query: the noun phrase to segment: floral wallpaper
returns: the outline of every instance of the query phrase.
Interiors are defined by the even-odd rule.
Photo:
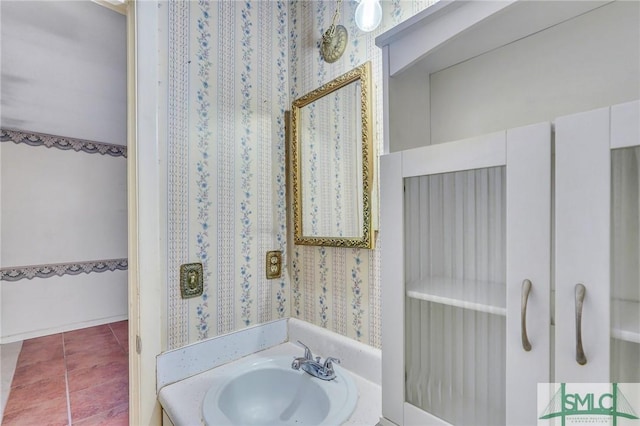
[[[375,91],[375,143],[382,147],[382,106],[381,53],[375,45],[375,36],[426,7],[430,0],[382,1],[383,24],[371,34],[360,33],[353,21],[356,1],[343,0],[339,22],[349,30],[349,45],[344,56],[333,64],[324,63],[318,51],[321,35],[331,21],[337,1],[231,1],[171,1],[159,2],[160,14],[159,31],[164,35],[161,92],[165,96],[166,158],[161,161],[166,177],[166,274],[164,348],[169,349],[270,320],[294,316],[380,348],[380,250],[289,246],[287,203],[284,113],[295,99],[360,64],[372,60]],[[202,297],[182,300],[179,291],[179,264],[202,261],[204,272],[204,291]],[[288,267],[280,279],[265,279],[265,253],[270,250],[281,250]],[[379,238],[377,246],[383,247],[383,238]]]
[[[381,348],[380,258],[384,244],[383,230],[376,242],[376,250],[302,246],[293,246],[291,256],[291,316],[316,324],[375,347]],[[428,0],[416,1],[382,0],[383,18],[381,25],[371,33],[363,33],[357,27],[353,19],[357,1],[342,1],[338,22],[346,27],[349,35],[348,46],[343,56],[333,64],[325,63],[319,52],[321,36],[331,22],[338,2],[301,0],[289,2],[289,94],[292,101],[366,61],[372,61],[374,124],[374,141],[378,155],[382,150],[382,62],[381,51],[375,44],[375,37],[433,3]]]
[[[167,242],[166,348],[170,349],[247,326],[289,316],[289,285],[286,275],[277,280],[267,280],[264,271],[266,251],[282,250],[286,259],[286,216],[284,112],[288,107],[287,85],[287,4],[283,1],[201,1],[161,1],[162,14],[161,31],[167,35],[167,165]],[[204,271],[204,291],[202,297],[184,300],[180,297],[178,281],[180,263],[202,262]]]

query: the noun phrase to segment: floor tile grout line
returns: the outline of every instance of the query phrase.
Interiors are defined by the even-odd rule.
[[[122,350],[126,352],[122,343],[119,339],[117,335],[111,326],[111,324],[108,324],[110,331],[111,329],[112,334],[114,337],[116,341]]]
[[[68,354],[66,350],[66,341],[65,334],[72,334],[63,332],[58,334],[62,340],[63,362],[63,368],[65,384],[65,392],[60,396],[65,397],[68,425],[72,426],[73,418],[71,407],[70,392],[70,382],[71,372],[69,368],[70,363],[69,356],[73,356],[73,354]],[[122,346],[114,329],[111,324],[108,324],[110,330],[115,338],[121,349],[126,352],[126,349]],[[20,360],[18,360],[15,367],[17,368]],[[128,400],[126,403],[128,411]],[[2,419],[0,417],[0,423],[2,423]],[[128,378],[126,374],[124,378]],[[72,367],[73,363],[71,363]]]
[[[111,324],[108,324],[110,330],[113,336],[120,347],[122,347],[122,346],[118,338],[118,337],[111,326]]]
[[[67,403],[68,425],[72,426],[71,405],[70,401],[69,384],[68,373],[67,358],[64,337],[64,333],[62,333],[62,341],[63,351],[64,363],[65,385],[65,390]]]

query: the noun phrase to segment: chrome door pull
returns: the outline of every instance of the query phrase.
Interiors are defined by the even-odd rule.
[[[530,351],[532,348],[527,335],[526,322],[526,316],[528,297],[531,290],[532,284],[529,279],[525,279],[522,284],[521,299],[521,330],[522,346],[525,351]]]
[[[577,363],[584,366],[587,362],[582,343],[581,328],[582,311],[583,305],[586,289],[584,285],[578,282],[575,287],[575,308],[576,330],[576,359]]]

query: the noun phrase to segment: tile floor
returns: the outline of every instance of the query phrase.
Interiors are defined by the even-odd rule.
[[[2,421],[2,426],[87,425],[128,425],[128,325],[127,321],[113,323],[23,341]]]

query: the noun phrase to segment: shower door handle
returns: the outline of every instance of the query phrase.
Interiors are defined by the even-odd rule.
[[[582,334],[581,330],[582,326],[581,324],[583,304],[586,291],[585,285],[578,283],[575,287],[575,312],[576,334],[576,359],[577,363],[581,365],[586,365],[587,361],[584,351],[582,341]]]
[[[526,317],[527,305],[529,294],[531,290],[532,284],[529,279],[525,279],[522,284],[521,297],[521,336],[523,349],[526,351],[530,351],[532,348],[527,335],[526,321]]]

